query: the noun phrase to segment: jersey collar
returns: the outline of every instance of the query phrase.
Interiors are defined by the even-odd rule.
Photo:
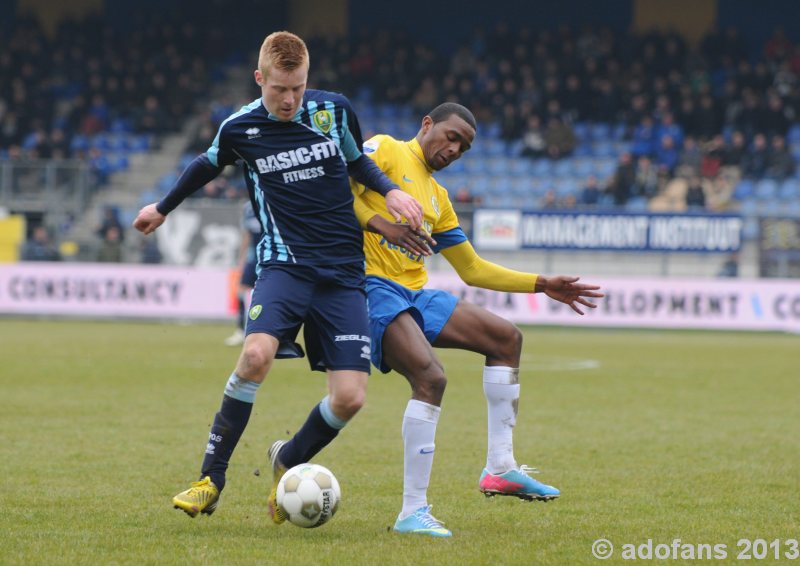
[[[425,167],[429,173],[433,173],[433,169],[429,166],[425,158],[421,147],[417,139],[414,138],[406,142],[407,147],[414,155]]]
[[[270,120],[277,121],[281,121],[278,117],[271,113],[266,106],[266,105],[262,96],[261,101],[262,106],[267,114],[267,116]],[[290,121],[292,122],[299,121],[299,117],[304,110],[304,106],[305,105],[301,104],[296,113]]]

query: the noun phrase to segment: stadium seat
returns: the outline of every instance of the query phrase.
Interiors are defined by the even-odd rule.
[[[592,154],[597,157],[611,157],[616,155],[615,147],[613,142],[607,139],[601,139],[593,142],[592,147]]]
[[[544,158],[533,160],[531,170],[532,174],[539,177],[546,177],[551,175],[553,166],[552,161]]]
[[[611,176],[616,172],[617,162],[615,158],[599,158],[594,160],[594,174],[601,179],[605,179]]]
[[[573,168],[573,173],[577,176],[585,178],[595,173],[594,169],[594,165],[591,159],[585,158],[576,158],[572,160],[574,170]]]
[[[465,157],[463,161],[466,172],[472,175],[480,175],[488,173],[488,169],[486,161],[483,157],[475,156],[469,156]]]
[[[755,186],[754,182],[749,179],[741,179],[737,185],[734,191],[733,199],[744,201],[751,198],[755,195]]]
[[[510,161],[504,157],[495,156],[495,157],[486,158],[487,168],[489,173],[496,176],[501,175],[506,175],[510,168]]]
[[[487,155],[493,157],[505,157],[509,155],[508,147],[505,141],[501,139],[489,139],[486,143],[480,144]]]
[[[591,137],[592,141],[596,143],[602,141],[611,141],[612,135],[612,131],[610,125],[606,123],[595,123],[590,127],[591,133]]]
[[[792,178],[785,180],[780,184],[778,194],[779,198],[787,200],[800,199],[800,180]]]
[[[580,144],[581,143],[586,143],[591,141],[591,132],[589,124],[580,122],[578,122],[573,124],[573,130]]]
[[[791,144],[800,143],[800,124],[794,124],[789,130],[787,136],[787,142]]]
[[[648,201],[643,197],[636,196],[629,199],[625,206],[625,210],[631,212],[646,212],[648,209]]]
[[[509,174],[517,176],[528,176],[532,173],[531,161],[526,158],[513,158],[509,160]]]
[[[553,168],[553,174],[559,178],[568,177],[572,176],[574,167],[572,159],[566,158],[555,162]]]
[[[762,179],[755,184],[755,196],[762,200],[768,200],[775,199],[778,194],[778,184],[775,180],[769,179]]]

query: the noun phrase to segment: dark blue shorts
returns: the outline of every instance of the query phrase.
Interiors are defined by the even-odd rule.
[[[257,279],[257,267],[258,263],[257,260],[253,260],[246,263],[244,267],[240,276],[240,286],[254,287]]]
[[[312,370],[354,370],[370,373],[370,339],[363,262],[339,265],[322,266],[271,264],[262,267],[254,288],[247,321],[246,334],[260,332],[269,334],[280,340],[292,340],[303,323],[306,349]]]
[[[459,299],[446,291],[425,289],[414,291],[385,278],[370,276],[367,280],[367,291],[369,306],[370,327],[372,339],[372,363],[385,374],[392,370],[383,362],[382,341],[386,328],[401,312],[409,312],[422,330],[428,342],[432,345],[454,312]]]

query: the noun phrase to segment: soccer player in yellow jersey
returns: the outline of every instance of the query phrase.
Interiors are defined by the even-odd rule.
[[[493,290],[524,293],[541,292],[583,314],[581,306],[595,308],[591,298],[602,297],[598,286],[578,283],[578,277],[549,277],[507,269],[480,258],[461,229],[446,190],[433,179],[433,173],[448,166],[470,148],[476,134],[476,122],[470,110],[455,103],[443,103],[424,117],[415,139],[403,142],[386,135],[378,135],[364,143],[364,151],[393,181],[423,204],[425,232],[416,232],[394,221],[379,196],[352,182],[357,217],[366,230],[364,242],[373,364],[385,373],[393,369],[407,378],[413,391],[403,418],[404,462],[403,506],[394,527],[395,532],[447,537],[452,533],[431,515],[426,496],[433,462],[435,432],[446,382],[445,370],[431,347],[456,348],[484,354],[483,385],[488,407],[488,447],[486,465],[479,479],[479,490],[488,495],[509,495],[528,500],[549,500],[560,496],[559,490],[529,477],[530,467],[518,465],[513,452],[513,431],[516,421],[520,385],[518,381],[522,334],[512,323],[476,305],[461,301],[450,293],[423,288],[428,280],[423,257],[440,251],[467,284]]]

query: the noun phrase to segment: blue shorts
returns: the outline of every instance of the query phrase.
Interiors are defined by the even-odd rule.
[[[241,273],[240,278],[240,285],[253,288],[257,279],[257,269],[258,261],[254,260],[246,263]]]
[[[247,320],[246,333],[267,333],[282,341],[293,340],[300,325],[304,324],[304,336],[311,370],[354,370],[370,373],[370,340],[364,277],[363,262],[338,265],[324,266],[269,264],[262,267],[255,285]]]
[[[385,278],[369,276],[366,284],[369,307],[369,316],[372,341],[372,363],[385,374],[392,370],[383,362],[382,349],[382,339],[388,325],[401,313],[408,312],[421,328],[427,339],[432,345],[450,318],[458,302],[458,298],[446,291],[425,289],[414,291]]]

